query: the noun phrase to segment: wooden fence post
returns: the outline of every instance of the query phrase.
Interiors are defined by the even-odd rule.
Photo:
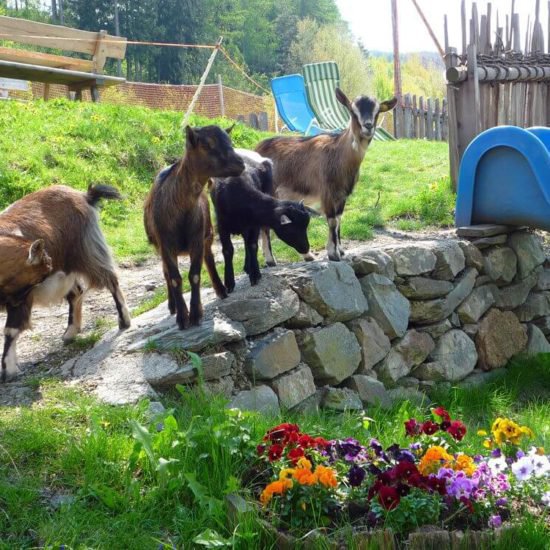
[[[427,98],[427,106],[426,129],[426,137],[429,141],[434,139],[433,124],[433,103],[432,98]]]
[[[412,138],[412,109],[411,96],[408,92],[404,97],[404,137],[408,139]]]
[[[440,106],[440,102],[439,98],[435,98],[435,110],[434,114],[435,122],[435,140],[440,141],[441,141],[442,137],[441,136],[441,119]]]

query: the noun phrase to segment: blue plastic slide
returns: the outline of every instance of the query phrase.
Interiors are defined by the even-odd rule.
[[[500,126],[488,130],[482,133],[473,140],[465,151],[460,167],[456,209],[456,226],[464,226],[489,223],[532,227],[550,231],[550,128],[542,127],[531,128],[527,130],[511,126]]]
[[[277,107],[278,114],[283,120],[289,130],[302,133],[307,136],[320,134],[326,132],[318,126],[316,118],[307,101],[303,76],[298,74],[273,78],[271,82],[271,86]]]

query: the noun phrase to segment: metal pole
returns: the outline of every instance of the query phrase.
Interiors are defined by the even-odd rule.
[[[224,37],[220,37],[211,55],[205,70],[201,78],[200,82],[184,117],[182,125],[182,129],[186,127],[188,123],[188,120],[193,111],[196,102],[201,92],[209,73],[213,63],[220,48]]]
[[[394,61],[394,94],[398,100],[398,107],[397,112],[394,112],[394,128],[396,137],[400,135],[399,131],[400,129],[399,113],[401,105],[402,99],[401,69],[400,66],[399,42],[398,29],[398,21],[397,0],[392,0],[391,4],[392,12],[393,47]]]

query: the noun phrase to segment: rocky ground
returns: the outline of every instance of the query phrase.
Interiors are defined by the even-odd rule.
[[[91,346],[99,334],[116,325],[116,314],[114,304],[109,293],[105,291],[92,291],[85,299],[82,338],[75,344],[64,346],[61,337],[66,327],[68,307],[64,304],[48,309],[36,309],[33,315],[33,329],[23,334],[18,345],[18,354],[20,367],[23,373],[17,380],[0,387],[0,405],[13,405],[26,403],[40,398],[37,381],[44,377],[59,376],[61,366],[69,359],[80,355]],[[126,296],[131,311],[152,296],[155,289],[161,287],[164,283],[158,259],[152,258],[138,265],[122,263],[119,267],[120,284]],[[377,233],[376,238],[367,244],[374,246],[384,245],[394,242],[414,241],[420,239],[443,239],[454,235],[454,230],[438,230],[410,233],[382,230]],[[0,313],[0,324],[5,322],[5,315]],[[354,243],[345,243],[345,247],[351,247]],[[222,261],[218,250],[217,261]],[[318,253],[319,258],[325,257],[323,253]],[[186,269],[185,260],[181,268]]]

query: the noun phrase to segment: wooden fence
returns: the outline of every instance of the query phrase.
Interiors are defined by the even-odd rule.
[[[461,2],[462,43],[461,54],[456,47],[449,47],[447,20],[445,15],[445,39],[447,90],[449,118],[449,144],[452,181],[456,189],[460,161],[467,146],[479,133],[494,126],[511,124],[522,127],[548,126],[550,122],[550,44],[545,54],[545,39],[540,17],[540,0],[536,0],[534,17],[527,19],[525,35],[520,34],[520,15],[514,12],[515,0],[511,4],[511,13],[503,18],[497,11],[495,28],[492,27],[492,5],[488,2],[487,13],[479,16],[476,3],[472,3],[471,16],[467,22],[465,0]]]
[[[447,103],[446,99],[441,100],[439,99],[425,98],[421,96],[417,99],[417,95],[406,94],[403,99],[403,103],[395,107],[394,114],[394,134],[396,138],[421,139],[443,141],[447,141],[448,135],[448,120]]]

